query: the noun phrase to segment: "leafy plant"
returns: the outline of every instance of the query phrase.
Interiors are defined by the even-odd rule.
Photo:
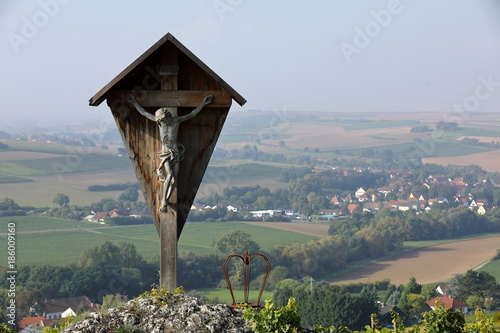
[[[243,309],[244,319],[252,323],[252,330],[256,333],[294,333],[299,332],[300,326],[300,308],[295,298],[289,298],[287,305],[282,307],[276,307],[272,301],[272,299],[266,299],[264,308],[259,310],[254,308],[247,307]]]
[[[4,323],[0,324],[0,333],[15,333],[15,331],[10,328],[8,324]]]
[[[427,312],[423,314],[423,320],[425,328],[427,333],[459,333],[463,332],[464,327],[465,323],[464,314],[460,311],[455,311],[453,308],[445,309],[443,302],[436,302],[436,308],[432,311]]]
[[[494,325],[494,317],[487,318],[484,312],[481,308],[477,308],[475,312],[475,316],[476,322],[465,326],[464,333],[493,333],[498,332]]]
[[[57,327],[44,327],[42,331],[42,333],[61,333],[61,332],[72,324],[73,324],[75,320],[75,316],[69,316],[64,319],[64,321]]]

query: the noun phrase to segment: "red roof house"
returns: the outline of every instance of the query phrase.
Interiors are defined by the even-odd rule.
[[[442,297],[436,297],[426,302],[426,303],[433,311],[436,307],[436,303],[443,303],[445,308],[448,309],[452,308],[453,309],[457,311],[461,311],[464,313],[468,313],[468,308],[469,306],[467,304],[460,301],[454,299],[450,296],[446,296]]]

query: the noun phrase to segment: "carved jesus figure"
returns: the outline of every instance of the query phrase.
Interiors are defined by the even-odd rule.
[[[160,162],[156,172],[159,179],[162,183],[162,199],[160,207],[160,212],[167,212],[168,202],[174,188],[179,168],[179,161],[183,158],[183,154],[185,149],[183,145],[177,142],[178,129],[181,123],[195,116],[207,105],[212,102],[212,95],[206,96],[200,104],[192,111],[188,114],[183,116],[173,116],[168,110],[168,108],[160,108],[156,111],[154,116],[138,104],[133,95],[127,93],[126,100],[135,106],[136,110],[142,115],[158,124],[161,141],[161,150],[158,154]]]

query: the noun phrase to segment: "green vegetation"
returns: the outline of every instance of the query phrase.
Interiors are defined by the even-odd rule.
[[[214,299],[218,303],[227,304],[231,304],[232,300],[231,296],[227,288],[201,288],[197,290],[204,294],[207,301],[213,303]],[[234,295],[237,302],[243,299],[243,290],[234,290]],[[251,290],[249,296],[249,301],[252,302],[256,300],[258,295],[258,290]],[[264,291],[262,295],[262,299],[267,299],[273,296],[273,291]]]
[[[17,233],[17,247],[18,265],[40,264],[65,265],[75,261],[87,247],[94,246],[106,241],[128,241],[136,245],[140,254],[145,258],[154,258],[159,252],[159,238],[154,225],[145,225],[110,227],[90,222],[69,220],[56,218],[28,216],[20,217],[6,217],[0,218],[0,230],[7,230],[6,225],[11,221],[15,221]],[[189,251],[199,255],[206,254],[211,251],[211,241],[221,234],[235,229],[239,229],[249,233],[253,239],[257,240],[263,250],[268,251],[275,246],[280,244],[285,245],[310,241],[316,237],[301,234],[234,222],[214,222],[210,223],[187,223],[179,242],[179,251]],[[6,262],[6,252],[2,251],[0,255],[0,262]],[[0,235],[0,241],[4,241],[6,235]],[[34,233],[21,233],[30,231]],[[39,244],[45,244],[42,248]]]
[[[84,173],[109,170],[116,170],[130,168],[130,163],[127,158],[110,155],[100,155],[90,154],[88,155],[68,155],[64,157],[59,157],[39,159],[11,161],[5,162],[0,162],[0,173],[7,175],[21,177],[70,174],[75,173]]]
[[[475,128],[462,128],[459,132],[461,136],[468,136],[489,137],[500,137],[500,131],[496,130],[483,129]]]
[[[301,329],[300,325],[301,321],[300,314],[300,308],[297,302],[294,298],[289,298],[286,306],[276,307],[275,306],[271,299],[266,299],[264,309],[256,309],[248,307],[243,309],[243,315],[244,319],[252,323],[252,331],[256,333],[281,332],[286,333],[297,333]]]
[[[362,122],[356,123],[352,125],[344,126],[344,129],[348,131],[375,129],[406,126],[416,125],[420,122],[413,120],[395,120],[393,121],[376,121]]]
[[[87,152],[95,149],[88,147],[82,148],[80,147],[70,146],[62,144],[50,142],[23,141],[20,140],[7,141],[11,151],[22,151],[39,152],[57,154],[62,154],[66,155],[70,152],[77,150],[75,149],[81,150]]]
[[[239,179],[260,178],[264,175],[267,177],[279,177],[282,173],[283,168],[257,163],[247,163],[243,164],[228,166],[209,166],[205,174],[205,182],[209,183],[215,180],[220,180],[222,175],[223,179],[235,177]]]
[[[33,182],[33,179],[23,178],[22,177],[8,176],[0,175],[0,184],[19,183]]]
[[[461,142],[439,139],[432,139],[428,140],[425,140],[408,143],[389,145],[379,146],[371,148],[362,148],[345,150],[344,153],[347,153],[364,156],[366,151],[377,151],[381,152],[389,149],[394,154],[398,154],[408,152],[418,152],[421,157],[452,157],[469,155],[492,150],[484,147],[476,146],[472,146],[460,143]]]

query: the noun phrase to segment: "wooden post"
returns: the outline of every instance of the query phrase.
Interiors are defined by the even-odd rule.
[[[177,250],[178,232],[177,228],[178,212],[178,190],[177,192],[178,175],[174,174],[175,185],[169,200],[168,209],[165,213],[160,212],[160,216],[159,220],[160,228],[160,286],[169,292],[173,293],[177,287]],[[161,86],[161,90],[177,91],[178,87],[178,66],[177,49],[171,45],[167,45],[162,51],[162,65],[160,68]],[[168,109],[172,116],[177,116],[177,107],[169,107]],[[161,195],[158,195],[157,205],[158,209],[161,205],[160,201]],[[159,184],[160,192],[166,190]]]

